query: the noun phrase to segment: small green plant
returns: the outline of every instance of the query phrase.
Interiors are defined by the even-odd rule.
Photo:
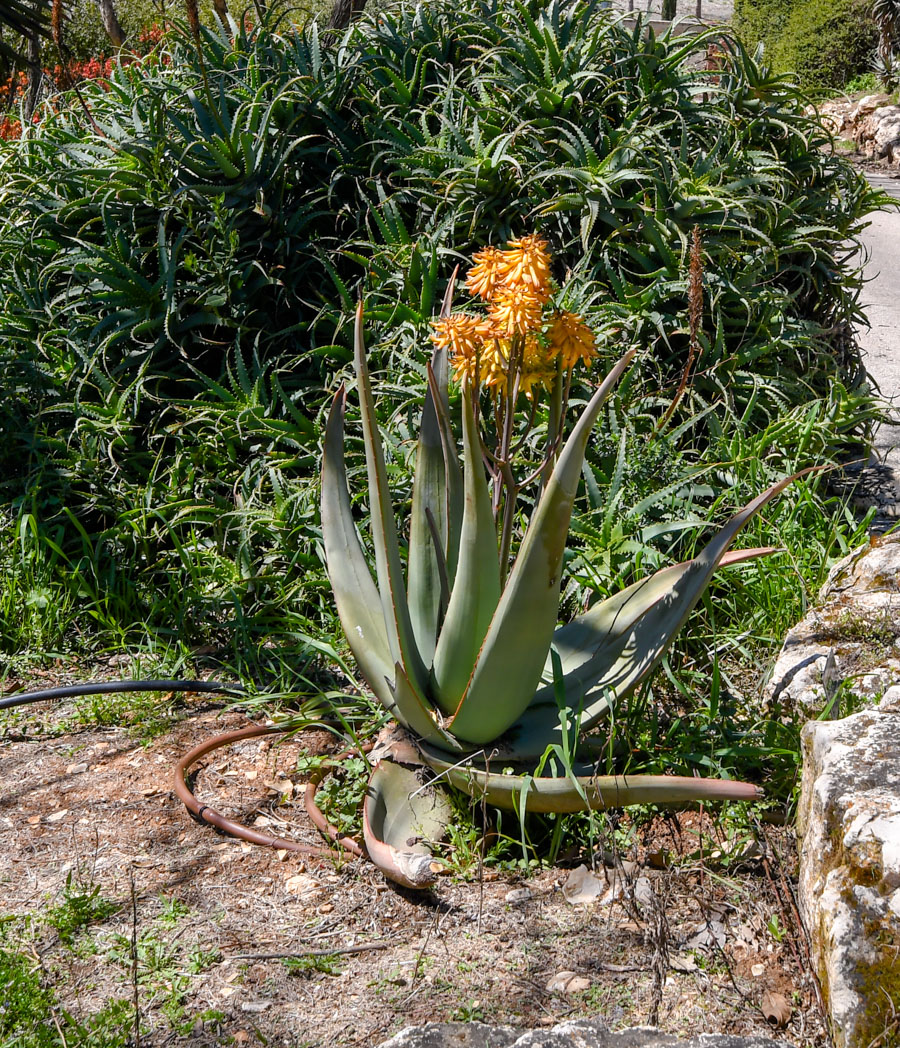
[[[175,897],[168,897],[162,896],[162,910],[156,918],[157,923],[166,928],[170,929],[176,927],[183,918],[189,916],[190,912],[190,908]]]
[[[871,94],[881,90],[882,85],[874,72],[864,72],[852,78],[845,84],[842,92],[852,96],[859,94]]]
[[[55,994],[42,983],[39,966],[33,959],[15,950],[2,947],[0,951],[0,1043],[6,1048],[122,1048],[130,1042],[134,1027],[134,1015],[130,1003],[125,1001],[110,1001],[89,1019],[79,1020],[60,1007]],[[51,1015],[56,1015],[56,1023],[49,1021]]]
[[[187,1003],[191,980],[184,948],[177,942],[163,938],[158,927],[151,927],[139,934],[136,945],[136,967],[137,983],[147,998],[150,1005],[158,1008],[176,1032],[188,1032],[194,1020],[188,1016]],[[133,965],[132,943],[129,937],[115,934],[108,946],[108,958],[130,973]]]
[[[84,884],[69,871],[63,891],[63,900],[59,905],[48,909],[43,918],[45,924],[55,929],[61,942],[68,946],[72,945],[77,934],[87,925],[104,919],[120,909],[120,904],[104,898],[100,894],[100,886],[95,884]]]
[[[151,693],[114,693],[107,695],[90,696],[77,701],[72,723],[74,729],[88,727],[127,726],[129,735],[146,746],[170,729],[183,713],[183,697],[178,693],[160,695]]]
[[[363,757],[349,756],[336,762],[329,758],[318,756],[310,757],[304,756],[298,761],[297,774],[306,775],[327,769],[328,773],[323,779],[316,793],[316,802],[329,822],[337,828],[342,835],[357,835],[360,831],[360,808],[364,797],[371,768]]]
[[[451,1012],[451,1019],[454,1021],[467,1022],[485,1022],[485,1013],[484,1008],[481,1002],[476,1000],[469,1000],[466,1004],[459,1006]]]
[[[776,913],[771,916],[767,922],[766,927],[768,932],[777,943],[781,943],[784,939],[787,933],[786,929],[781,925],[779,915]]]
[[[337,976],[341,974],[342,969],[339,955],[331,954],[313,955],[299,957],[287,957],[282,959],[282,964],[290,974],[307,976],[315,973],[319,973],[332,976]]]
[[[193,975],[200,974],[219,963],[223,956],[220,950],[216,947],[205,949],[199,944],[194,944],[189,950],[187,958],[187,969]]]
[[[56,1036],[45,1024],[45,1020],[55,1002],[51,993],[42,986],[38,968],[33,960],[14,950],[0,947],[0,1043],[21,1045],[25,1048],[49,1048],[56,1045]]]

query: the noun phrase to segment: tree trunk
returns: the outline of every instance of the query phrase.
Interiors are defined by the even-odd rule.
[[[328,23],[328,29],[334,31],[342,31],[349,25],[352,20],[361,14],[366,4],[366,0],[334,0]]]
[[[673,21],[676,15],[676,10],[677,0],[663,0],[661,17],[665,21]]]
[[[96,0],[103,26],[114,46],[118,48],[123,46],[126,39],[125,34],[118,19],[112,0]]]

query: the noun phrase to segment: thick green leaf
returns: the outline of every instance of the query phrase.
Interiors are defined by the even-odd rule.
[[[363,825],[366,848],[371,860],[390,879],[408,888],[423,889],[434,883],[441,866],[432,859],[429,845],[442,839],[453,817],[453,811],[445,793],[431,786],[423,786],[417,770],[388,760],[378,761],[370,780],[363,808]]]
[[[720,530],[697,557],[685,564],[666,569],[668,590],[659,595],[660,586],[652,584],[659,574],[637,584],[612,599],[615,603],[631,591],[636,601],[628,630],[611,633],[607,625],[607,639],[601,636],[589,659],[581,662],[569,651],[569,670],[565,683],[567,698],[576,714],[580,712],[580,730],[587,730],[606,714],[611,703],[627,696],[651,674],[709,583],[714,572],[726,559],[728,546],[754,514],[802,473],[779,481],[749,503]],[[538,757],[551,743],[559,741],[560,726],[552,688],[548,686],[534,697],[534,707],[523,714],[507,741],[510,751],[522,759]],[[750,556],[764,555],[766,550],[735,551],[727,563],[735,563]],[[607,617],[607,601],[595,613],[595,626]],[[574,636],[584,628],[582,622],[570,636]]]
[[[459,547],[465,499],[463,477],[458,458],[457,448],[445,396],[440,395],[440,387],[430,365],[428,369],[429,386],[432,393],[432,401],[436,409],[443,450],[446,473],[446,486],[448,502],[448,531],[447,546],[445,551],[448,582],[452,591],[459,555]]]
[[[447,399],[447,358],[445,349],[436,349],[431,366],[436,381],[428,387],[423,408],[417,452],[411,512],[408,564],[408,600],[412,625],[417,645],[426,666],[430,668],[433,660],[442,613],[446,611],[446,605],[442,606],[442,596],[446,574],[446,553],[449,537],[449,509],[447,474],[441,430],[434,399]]]
[[[458,563],[449,605],[435,654],[433,672],[435,702],[449,715],[457,711],[500,597],[500,576],[496,532],[473,407],[468,391],[464,390],[462,398],[463,412],[465,499]]]
[[[361,417],[363,426],[370,500],[370,515],[376,563],[376,571],[392,659],[404,667],[416,692],[424,695],[428,675],[417,647],[410,618],[402,572],[396,527],[365,354],[362,321],[362,306],[360,302],[356,315],[354,346],[355,366],[358,381]]]
[[[494,740],[515,722],[532,700],[544,666],[557,621],[562,557],[566,546],[573,502],[577,491],[587,441],[603,403],[635,354],[631,351],[616,364],[589,402],[558,458],[546,490],[536,508],[459,706],[449,728],[459,738],[478,745]]]
[[[353,518],[345,470],[343,421],[346,402],[346,393],[343,385],[334,399],[326,427],[322,472],[322,527],[328,571],[341,624],[360,671],[377,697],[386,705],[392,701],[388,680],[393,679],[393,667],[380,597],[372,577]]]
[[[591,660],[578,670],[585,687],[585,704],[589,706],[606,692],[621,697],[627,696],[653,672],[677,633],[682,627],[725,556],[728,547],[745,524],[768,502],[782,491],[801,474],[796,474],[773,485],[749,503],[725,525],[677,577],[666,594],[648,608],[636,622],[617,652],[613,649],[608,652],[599,651]]]
[[[630,631],[638,620],[669,593],[674,591],[677,584],[691,569],[695,562],[691,560],[667,567],[631,585],[614,596],[596,604],[564,626],[555,631],[553,645],[560,657],[564,684],[573,676],[582,682],[590,677],[584,673],[585,667],[600,653]],[[724,553],[716,567],[722,568],[766,556],[778,551],[775,547],[760,547]],[[548,657],[542,678],[547,685],[553,685],[552,663]]]
[[[578,721],[579,732],[587,731],[601,720],[620,696],[612,687],[598,684],[595,678],[597,666],[614,664],[628,643],[630,634],[645,614],[663,599],[689,570],[693,562],[689,561],[662,569],[652,576],[638,581],[607,600],[596,604],[585,613],[555,632],[553,646],[560,658],[562,674],[561,682],[567,707]],[[561,728],[551,661],[549,657],[541,678],[545,685],[538,689],[531,704],[504,737],[503,753],[522,760],[539,758],[550,744],[561,744]],[[725,553],[717,567],[723,568],[777,552],[775,548],[763,547]]]

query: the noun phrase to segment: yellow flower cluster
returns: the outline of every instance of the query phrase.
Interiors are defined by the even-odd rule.
[[[517,385],[519,391],[533,397],[536,387],[552,388],[559,365],[565,372],[581,361],[587,363],[597,352],[593,333],[578,314],[555,310],[544,316],[553,288],[547,242],[537,235],[527,235],[511,241],[505,250],[489,246],[475,253],[465,284],[470,293],[487,303],[487,316],[461,312],[434,322],[433,343],[449,349],[455,380],[488,386],[499,393]]]

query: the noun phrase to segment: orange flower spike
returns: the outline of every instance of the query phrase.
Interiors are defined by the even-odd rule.
[[[542,320],[542,300],[526,286],[516,286],[502,285],[495,290],[490,309],[490,319],[502,337],[512,337],[516,335],[524,335],[539,328]]]
[[[554,315],[548,333],[551,355],[560,357],[563,369],[568,370],[572,368],[580,361],[587,363],[597,354],[595,335],[579,314],[568,312],[559,312]]]
[[[511,286],[522,286],[527,288],[544,303],[549,299],[551,281],[550,266],[551,256],[547,250],[547,241],[537,235],[527,235],[509,242],[508,250],[498,253],[503,257],[499,269],[502,281]]]
[[[503,258],[503,252],[493,246],[488,246],[473,254],[474,265],[467,275],[465,286],[470,294],[478,296],[486,301],[490,300],[497,285],[500,281],[500,268]]]
[[[450,360],[455,380],[460,383],[464,378],[474,385],[476,378],[476,362],[481,354],[485,353],[485,340],[489,339],[492,331],[490,324],[482,318],[468,314],[461,313],[436,321],[431,321],[434,331],[430,338],[438,348],[449,348],[451,356]],[[482,363],[479,370],[485,370]]]
[[[453,378],[458,384],[462,384],[464,381],[473,386],[476,380],[476,364],[477,358],[474,354],[469,357],[455,357],[451,363]]]
[[[490,328],[483,318],[469,314],[461,313],[436,321],[431,321],[435,332],[430,336],[433,343],[440,348],[449,348],[453,357],[473,355],[487,336]]]

